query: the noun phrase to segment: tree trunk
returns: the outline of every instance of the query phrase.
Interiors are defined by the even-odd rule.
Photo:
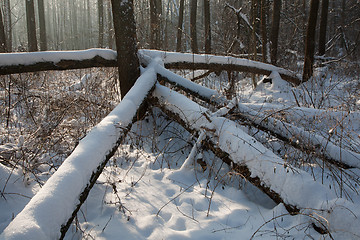
[[[108,45],[109,49],[111,49],[113,48],[114,36],[114,31],[113,26],[112,15],[111,4],[109,0],[107,8],[108,14]]]
[[[177,38],[177,45],[176,50],[177,52],[181,52],[182,43],[183,25],[184,6],[184,0],[180,0],[179,17],[178,21]]]
[[[28,46],[28,51],[31,52],[38,51],[37,42],[36,29],[35,18],[34,1],[32,0],[25,0],[26,4],[26,12],[27,26]]]
[[[10,0],[5,0],[4,5],[5,3],[4,10],[4,16],[3,20],[5,32],[6,38],[6,42],[7,50],[8,52],[12,52],[12,28],[11,13]]]
[[[0,8],[0,52],[2,52],[2,53],[7,51],[6,43],[6,39],[4,26],[2,13],[1,6]]]
[[[116,43],[117,51],[117,56],[119,76],[120,88],[121,94],[121,98],[125,98],[124,97],[134,84],[137,79],[140,75],[139,60],[137,55],[136,34],[136,25],[134,17],[134,11],[133,0],[111,0]]]
[[[38,0],[38,6],[39,18],[40,36],[40,50],[43,51],[47,51],[47,43],[46,30],[45,17],[44,0]]]
[[[196,22],[197,18],[196,19],[197,9],[197,0],[191,0],[190,17],[190,32],[191,44],[191,48],[193,53],[198,53],[197,34]]]
[[[205,24],[204,22],[205,28],[205,52],[206,54],[210,54],[211,52],[211,25],[210,8],[210,0],[204,0],[204,16]]]
[[[280,0],[274,0],[273,11],[272,23],[271,36],[271,63],[274,65],[276,65],[277,61],[278,41],[279,32],[280,22],[280,16],[282,1]]]
[[[104,15],[103,0],[98,0],[98,18],[99,30],[98,47],[101,48],[103,47],[104,43]]]
[[[267,0],[261,0],[261,27],[262,45],[262,60],[263,62],[267,62],[267,28],[266,13],[268,5]]]
[[[160,24],[160,20],[162,12],[161,0],[150,0],[150,24],[151,44],[150,48],[157,49],[161,48],[160,47],[160,31],[161,29]]]
[[[326,44],[326,40],[327,24],[328,14],[329,0],[322,0],[321,13],[320,27],[319,42],[319,54],[320,56],[325,55]]]
[[[307,81],[312,77],[313,73],[314,52],[315,50],[315,40],[316,26],[318,11],[319,4],[319,0],[311,0],[310,5],[310,13],[308,21],[307,32],[305,46],[305,56],[303,74],[303,82]]]

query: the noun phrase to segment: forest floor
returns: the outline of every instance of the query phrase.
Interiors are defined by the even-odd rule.
[[[196,163],[181,169],[196,141],[192,135],[154,106],[143,120],[134,124],[124,143],[105,168],[64,239],[333,239],[360,239],[356,234],[337,228],[329,234],[321,235],[312,226],[312,217],[305,214],[290,215],[283,204],[276,204],[266,195],[233,171],[211,152],[202,148],[195,158],[207,163],[206,170]],[[19,99],[15,92],[21,90],[19,83],[14,84],[12,101],[16,102],[8,119],[5,110],[2,115],[0,150],[4,153],[0,166],[0,233],[21,210],[72,150],[80,138],[116,104],[118,96],[106,94],[115,88],[111,84],[115,75],[110,69],[101,73],[92,69],[92,73],[73,71],[65,76],[62,72],[57,75],[27,75],[32,79],[42,79],[42,84],[37,83],[26,88],[28,97],[44,93],[48,96],[37,96],[38,100],[24,101]],[[259,79],[257,88],[252,87],[250,75],[238,74],[236,88],[236,99],[251,109],[307,129],[332,140],[343,148],[360,154],[360,81],[359,74],[338,72],[329,67],[317,68],[314,79],[295,88],[277,76],[273,76],[272,83]],[[320,182],[340,197],[348,199],[356,205],[360,205],[360,170],[355,168],[344,170],[323,167],[320,163],[304,153],[300,153],[264,132],[244,125],[242,130],[255,138],[282,158],[311,174],[314,180]],[[226,74],[216,75],[212,73],[199,83],[224,93],[230,87]],[[6,83],[1,90],[2,104],[6,108]],[[43,125],[49,126],[55,122],[52,133],[42,133]],[[40,100],[46,108],[33,107],[33,116],[28,104],[39,104]],[[182,74],[191,78],[204,72],[198,71]],[[43,152],[35,152],[41,146],[47,146]],[[69,101],[63,104],[58,100],[65,98]],[[99,85],[99,79],[107,79]],[[101,93],[100,88],[109,88]],[[26,131],[36,122],[31,131]]]

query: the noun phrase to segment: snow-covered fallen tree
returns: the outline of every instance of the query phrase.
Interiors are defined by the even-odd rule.
[[[133,122],[137,120],[137,115],[154,88],[156,81],[156,73],[152,64],[150,65],[139,78],[133,87],[117,107],[95,127],[91,131],[79,144],[70,156],[65,160],[61,166],[9,225],[0,236],[0,239],[58,239],[64,237],[67,230],[82,204],[86,199],[91,189],[108,161],[113,155],[123,140],[130,129]]]
[[[0,75],[19,73],[53,70],[63,70],[78,69],[96,67],[117,67],[117,62],[116,57],[117,55],[115,51],[108,49],[87,49],[89,50],[67,51],[30,52],[12,53],[0,53]],[[263,63],[246,59],[224,56],[194,54],[167,52],[163,51],[147,50],[139,50],[140,57],[145,55],[153,59],[159,57],[163,59],[166,68],[175,69],[210,69],[214,71],[226,70],[231,71],[252,72],[252,73],[269,75],[273,71],[277,71],[283,79],[296,85],[300,84],[300,78],[294,72],[268,64]]]
[[[65,70],[98,67],[115,67],[117,63],[116,60],[116,52],[109,49],[87,49],[89,50],[67,51],[59,51],[37,52],[2,53],[0,55],[0,75],[19,73],[53,70]]]
[[[171,69],[189,69],[193,70],[200,69],[206,69],[214,71],[220,71],[222,70],[231,71],[248,72],[257,74],[270,75],[274,71],[278,72],[283,79],[295,85],[299,85],[301,82],[300,78],[294,72],[273,65],[251,60],[247,59],[224,56],[220,56],[203,54],[181,53],[170,52],[154,50],[148,50],[144,49],[139,51],[141,54],[149,56],[152,58],[160,57],[164,62],[166,68]]]
[[[340,147],[336,145],[327,139],[313,132],[307,131],[303,128],[279,120],[270,116],[267,116],[257,111],[252,110],[244,104],[238,102],[238,106],[234,109],[241,118],[249,122],[256,127],[270,133],[280,139],[298,148],[305,149],[315,153],[316,156],[324,159],[329,162],[345,168],[349,168],[353,167],[360,168],[360,154]],[[217,91],[209,89],[198,84],[192,82],[179,76],[160,66],[157,66],[157,72],[164,80],[201,99],[209,103],[214,104],[218,107],[226,103],[226,101]]]
[[[199,134],[206,129],[206,135],[211,144],[220,150],[220,158],[229,157],[234,165],[235,164],[245,171],[244,177],[261,189],[276,202],[283,202],[289,211],[298,209],[300,214],[307,215],[314,220],[313,225],[320,232],[346,231],[355,236],[360,236],[360,231],[358,227],[360,223],[358,218],[360,211],[358,206],[342,198],[337,198],[333,192],[321,184],[313,180],[312,176],[306,172],[291,166],[278,157],[271,151],[267,149],[256,140],[242,131],[240,126],[234,122],[225,118],[215,116],[207,109],[190,100],[184,96],[163,86],[157,85],[153,95],[155,103],[175,120],[191,131]]]

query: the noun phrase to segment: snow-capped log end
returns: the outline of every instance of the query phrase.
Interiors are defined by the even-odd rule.
[[[132,124],[137,118],[137,114],[147,98],[151,94],[156,82],[156,73],[153,67],[149,66],[145,71],[138,79],[133,87],[115,109],[97,125],[93,128],[87,136],[81,140],[79,144],[73,152],[63,163],[53,175],[8,226],[0,236],[0,239],[62,239],[81,205],[86,199],[92,187],[108,161],[112,156],[125,137]]]

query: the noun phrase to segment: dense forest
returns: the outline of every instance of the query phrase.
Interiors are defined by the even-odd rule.
[[[0,240],[17,239],[306,239],[360,239],[360,58],[360,2],[355,0],[57,0],[0,0]]]

